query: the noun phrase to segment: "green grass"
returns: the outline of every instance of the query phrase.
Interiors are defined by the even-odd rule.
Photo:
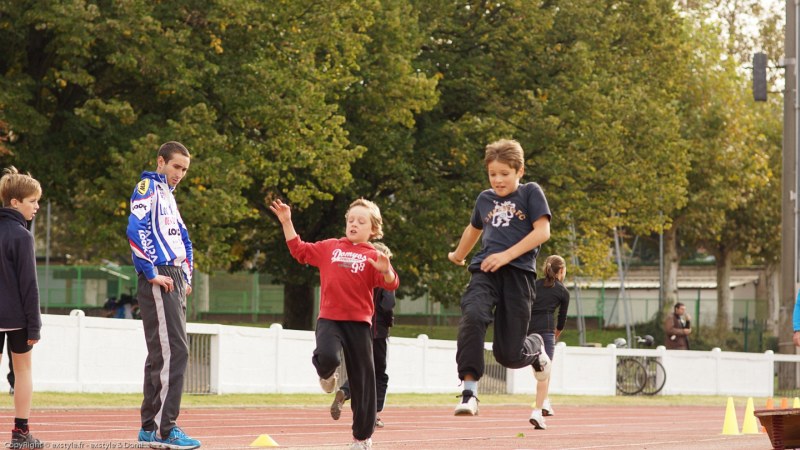
[[[315,407],[328,406],[333,396],[326,394],[239,394],[217,395],[196,395],[184,394],[182,404],[182,408],[212,408],[217,407],[242,408],[286,407],[290,406]],[[725,408],[728,397],[719,396],[592,396],[551,395],[552,402],[557,405],[584,406],[619,405],[660,406],[711,406]],[[117,408],[139,408],[142,398],[141,394],[73,393],[34,392],[33,409]],[[433,394],[389,394],[387,404],[398,407],[409,406],[440,406],[447,409],[456,403],[457,388],[453,393]],[[534,395],[480,395],[481,403],[485,405],[530,405],[534,400]],[[13,410],[13,397],[6,395],[0,398],[0,410]],[[766,398],[754,398],[755,409],[762,408],[766,403]],[[746,405],[747,398],[742,397],[733,397],[737,407]]]

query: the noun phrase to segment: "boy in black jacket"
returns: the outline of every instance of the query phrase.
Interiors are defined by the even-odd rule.
[[[14,166],[4,170],[0,183],[0,197],[4,206],[0,210],[0,292],[4,292],[0,299],[0,339],[0,350],[5,339],[9,341],[15,374],[14,399],[15,421],[10,448],[40,448],[44,445],[29,432],[28,423],[32,400],[32,390],[31,349],[40,339],[41,320],[34,248],[34,238],[28,227],[39,208],[38,202],[42,194],[40,183],[27,174],[20,174]]]

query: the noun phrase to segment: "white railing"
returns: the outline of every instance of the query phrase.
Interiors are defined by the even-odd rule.
[[[776,355],[771,351],[760,353],[723,352],[718,349],[710,351],[668,351],[661,347],[652,350],[605,348],[569,347],[560,342],[556,347],[550,391],[555,394],[594,395],[615,395],[617,356],[656,356],[666,368],[666,382],[661,395],[719,395],[769,397],[773,395],[774,366],[779,361],[800,363],[799,355]],[[34,389],[38,391],[83,392],[141,392],[143,369],[146,352],[141,321],[87,317],[78,312],[71,316],[43,315],[42,339],[33,350]],[[318,378],[311,363],[315,340],[313,331],[286,330],[277,324],[264,328],[188,323],[188,334],[208,335],[196,341],[202,342],[208,354],[203,356],[203,385],[208,384],[212,393],[320,393]],[[455,361],[456,343],[452,341],[432,340],[423,335],[417,338],[391,338],[388,355],[389,391],[396,393],[454,393],[460,390]],[[507,371],[507,392],[515,394],[535,393],[535,380],[528,368]],[[1,388],[6,377],[0,377]],[[186,376],[193,376],[191,367]]]

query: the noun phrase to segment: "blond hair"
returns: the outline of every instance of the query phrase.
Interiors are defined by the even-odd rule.
[[[0,199],[2,199],[3,206],[7,207],[11,205],[11,200],[14,199],[21,201],[26,198],[33,195],[41,196],[42,190],[40,183],[29,174],[20,173],[13,165],[3,170],[3,174],[0,178]]]
[[[515,170],[518,171],[524,167],[524,151],[517,140],[501,139],[486,146],[485,153],[484,163],[487,167],[490,163],[495,161],[506,164]]]
[[[372,242],[373,247],[379,252],[381,253],[388,258],[392,258],[393,256],[392,252],[391,251],[387,245],[382,242]]]
[[[361,198],[359,198],[351,203],[348,208],[347,212],[345,216],[347,218],[351,209],[357,206],[363,207],[367,209],[370,215],[371,225],[372,239],[381,239],[383,236],[382,224],[382,219],[379,207],[374,202]]]

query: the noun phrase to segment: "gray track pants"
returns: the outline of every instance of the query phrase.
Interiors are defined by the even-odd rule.
[[[188,361],[188,342],[186,330],[186,286],[181,268],[172,266],[157,266],[158,274],[171,277],[174,281],[174,291],[166,292],[161,286],[150,284],[143,274],[139,274],[137,295],[144,331],[148,353],[144,369],[143,400],[141,407],[141,424],[145,430],[160,430],[161,436],[166,438],[176,423],[179,414],[185,373]]]

